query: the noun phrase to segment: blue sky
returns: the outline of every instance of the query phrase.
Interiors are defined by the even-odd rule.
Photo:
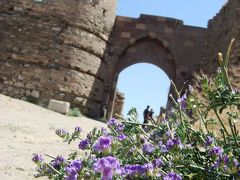
[[[166,105],[167,98],[167,94],[169,89],[170,84],[169,79],[165,73],[160,69],[153,65],[144,63],[140,63],[129,67],[122,71],[119,76],[118,83],[118,89],[125,94],[125,102],[123,114],[126,116],[128,110],[132,107],[136,107],[139,113],[139,119],[142,120],[142,113],[145,107],[149,104],[154,110],[156,115],[158,115],[160,107]],[[227,0],[118,0],[117,16],[118,15],[138,18],[140,14],[146,14],[163,16],[170,17],[183,20],[185,25],[190,25],[203,27],[207,27],[207,22],[219,11],[226,1]]]

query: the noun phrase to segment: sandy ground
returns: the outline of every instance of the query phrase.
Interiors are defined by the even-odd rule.
[[[59,128],[63,128],[69,131],[73,131],[75,126],[81,126],[83,129],[83,137],[94,127],[102,127],[106,124],[83,117],[76,118],[72,117],[69,117],[59,114],[29,103],[4,96],[0,94],[0,141],[1,139],[0,148],[0,180],[25,180],[34,179],[35,169],[35,165],[31,160],[33,152],[44,153],[55,156],[56,154],[65,155],[77,149],[77,142],[69,146],[65,143],[55,134],[55,130]],[[40,180],[47,179],[41,177]]]

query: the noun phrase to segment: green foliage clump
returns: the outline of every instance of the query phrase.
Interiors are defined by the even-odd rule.
[[[82,115],[82,114],[79,108],[70,108],[68,113],[67,114],[68,116],[77,117],[81,117]]]

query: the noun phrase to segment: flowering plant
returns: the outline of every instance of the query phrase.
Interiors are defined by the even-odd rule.
[[[119,116],[119,120],[111,118],[108,122],[108,129],[103,128],[99,130],[95,129],[88,133],[87,137],[82,139],[80,135],[82,130],[77,126],[72,134],[61,129],[56,131],[57,135],[69,143],[76,140],[79,141],[78,149],[76,153],[70,154],[68,158],[64,158],[60,156],[54,157],[50,163],[44,161],[43,155],[34,154],[33,161],[37,164],[39,174],[50,178],[71,180],[84,179],[100,179],[104,180],[119,179],[157,179],[170,180],[193,179],[236,179],[240,178],[240,137],[236,127],[240,117],[239,111],[234,112],[232,109],[236,109],[240,107],[240,92],[232,87],[229,81],[227,73],[227,66],[230,49],[224,61],[220,53],[219,58],[220,69],[212,80],[203,74],[199,80],[200,84],[197,91],[191,86],[184,92],[178,92],[175,87],[177,99],[170,95],[174,103],[174,107],[157,121],[150,124],[143,124],[138,121],[136,117],[136,109],[130,109],[128,119]],[[221,136],[216,136],[209,127],[213,120],[218,121],[221,126]],[[221,116],[222,111],[226,111],[228,123],[225,122]],[[192,123],[196,121],[200,122],[199,129],[193,128]],[[208,118],[208,112],[214,111],[214,117]],[[79,155],[81,151],[85,151],[84,157]],[[200,94],[202,98],[198,98]]]

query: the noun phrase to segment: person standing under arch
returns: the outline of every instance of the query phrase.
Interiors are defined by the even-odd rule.
[[[148,123],[149,116],[150,110],[149,111],[150,106],[148,105],[146,109],[144,110],[143,115],[144,120],[143,123],[146,124]]]

